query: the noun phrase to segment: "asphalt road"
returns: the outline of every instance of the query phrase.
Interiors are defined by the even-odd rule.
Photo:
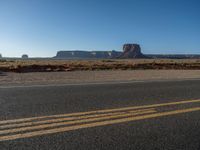
[[[83,84],[76,85],[36,86],[28,86],[24,87],[14,86],[10,87],[0,86],[0,150],[60,150],[67,149],[71,150],[84,149],[99,150],[103,149],[124,150],[130,149],[139,150],[200,150],[200,80],[187,80],[183,81],[157,81],[125,83]]]

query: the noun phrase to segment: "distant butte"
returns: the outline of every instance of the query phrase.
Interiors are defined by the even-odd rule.
[[[142,55],[141,49],[139,44],[124,44],[123,48],[123,52],[119,51],[89,51],[79,50],[61,51],[57,52],[57,54],[55,58],[63,58],[74,59],[78,58],[81,59],[94,58],[92,59],[99,58],[105,59],[108,58],[119,58],[123,59],[138,58],[146,58],[146,57],[143,53]]]
[[[190,54],[187,55],[183,54],[143,54],[141,48],[139,44],[124,44],[123,47],[123,51],[114,51],[116,50],[108,51],[94,51],[76,50],[70,50],[58,51],[56,56],[53,58],[60,59],[135,59],[144,58],[155,59],[159,58],[164,59],[200,59],[200,55]]]
[[[138,44],[124,44],[123,48],[123,52],[120,56],[119,58],[127,58],[125,59],[130,58],[145,58],[147,57],[143,54],[142,54],[140,45]]]

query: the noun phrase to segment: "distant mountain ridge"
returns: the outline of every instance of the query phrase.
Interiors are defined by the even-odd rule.
[[[143,54],[141,50],[141,48],[139,44],[124,44],[123,47],[123,51],[114,51],[116,50],[108,51],[94,51],[76,50],[62,51],[58,51],[56,56],[53,58],[62,59],[127,59],[142,58],[157,59],[155,58],[170,59],[199,59],[200,57],[200,55],[190,54]]]

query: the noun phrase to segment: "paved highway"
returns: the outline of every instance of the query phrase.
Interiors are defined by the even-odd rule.
[[[155,81],[126,83],[78,84],[65,85],[25,86],[0,86],[0,150],[19,150],[23,149],[28,150],[57,150],[70,149],[68,150],[79,149],[113,149],[155,150],[200,150],[200,80],[184,80],[182,81]]]

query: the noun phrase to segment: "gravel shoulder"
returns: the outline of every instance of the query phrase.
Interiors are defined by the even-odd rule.
[[[1,72],[0,75],[0,85],[28,85],[59,84],[64,84],[83,83],[104,82],[108,82],[129,81],[152,80],[166,80],[187,79],[200,79],[200,70],[126,70],[122,71],[122,70],[117,71],[119,70],[111,71],[84,71],[62,72],[45,72],[23,73],[5,73]]]

